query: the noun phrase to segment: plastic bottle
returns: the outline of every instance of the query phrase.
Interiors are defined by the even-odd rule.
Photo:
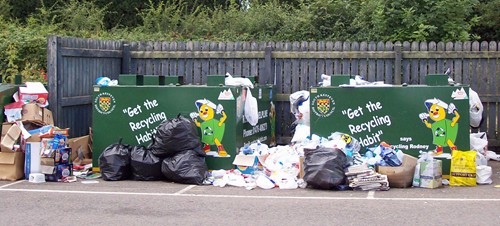
[[[307,182],[306,182],[302,179],[298,179],[297,182],[299,188],[305,189],[307,186]]]

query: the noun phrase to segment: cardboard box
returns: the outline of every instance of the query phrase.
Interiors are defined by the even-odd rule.
[[[0,143],[0,148],[1,152],[14,152],[13,148],[19,138],[21,133],[21,129],[15,124],[13,124],[8,130],[5,136]]]
[[[87,136],[83,136],[69,139],[68,141],[68,145],[72,150],[71,161],[75,161],[79,158],[81,160],[85,159],[92,158],[92,155],[90,151],[89,145],[90,135],[85,135]]]
[[[54,125],[54,121],[53,118],[52,113],[49,109],[40,107],[38,104],[34,103],[29,103],[24,105],[23,106],[22,113],[22,117],[19,121],[26,121],[35,123],[43,126],[44,125]]]
[[[47,125],[54,125],[54,120],[52,114],[52,113],[49,109],[45,108],[43,110],[43,122]]]
[[[44,166],[55,166],[55,163],[54,158],[46,157],[41,157],[40,161],[41,163],[42,168]]]
[[[305,157],[300,157],[299,160],[299,174],[298,178],[301,179],[303,179],[305,174],[304,169],[304,163]]]
[[[71,160],[70,161],[71,153],[71,148],[60,148],[62,149],[57,149],[54,157],[54,160],[56,164],[69,164]]]
[[[263,164],[265,160],[267,157],[267,155],[263,156],[243,155],[236,155],[234,160],[232,164],[236,166],[236,169],[240,170],[242,174],[252,174],[254,171],[263,169]]]
[[[416,165],[417,163],[417,158],[406,154],[404,154],[402,165],[397,167],[385,166],[378,166],[376,171],[379,173],[387,176],[389,183],[390,188],[404,188],[411,187]]]
[[[40,155],[41,143],[39,142],[28,142],[26,143],[25,154],[25,161],[24,165],[25,179],[29,180],[29,175],[32,173],[41,173],[41,162]]]
[[[71,164],[58,164],[60,165],[52,166],[44,166],[42,171],[45,175],[45,180],[48,181],[55,182],[62,181],[65,177],[72,176],[73,174],[73,165]]]
[[[3,123],[2,124],[2,129],[1,136],[1,140],[3,140],[3,139],[7,133],[10,128],[14,123],[10,122],[5,122]]]
[[[44,107],[47,103],[48,97],[48,92],[42,83],[38,82],[26,82],[24,87],[19,87],[19,99],[24,102],[26,103],[31,102],[35,102],[40,104]]]
[[[24,153],[20,152],[0,152],[0,180],[5,180],[14,181],[23,178],[24,174]]]
[[[442,161],[440,160],[435,160],[431,162],[421,162],[420,165],[420,187],[427,188],[437,188],[442,186]]]
[[[45,157],[50,156],[52,156],[52,152],[55,151],[51,148],[53,147],[53,143],[54,139],[52,138],[42,138],[41,143],[41,155]]]
[[[21,121],[43,121],[43,108],[39,107],[36,103],[29,103],[24,105],[23,104],[22,112],[22,116]]]

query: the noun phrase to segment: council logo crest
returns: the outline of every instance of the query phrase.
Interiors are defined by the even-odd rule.
[[[94,106],[98,113],[99,112],[101,114],[110,114],[114,109],[116,105],[116,103],[115,98],[109,93],[105,92],[97,95],[94,101]]]
[[[333,98],[330,95],[326,94],[320,94],[316,96],[315,96],[312,102],[312,107],[311,105],[314,114],[319,117],[328,117],[334,112],[335,106],[335,102]]]

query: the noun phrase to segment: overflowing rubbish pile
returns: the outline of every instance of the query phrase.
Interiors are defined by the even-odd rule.
[[[234,169],[208,170],[205,160],[207,155],[202,146],[198,129],[192,119],[181,115],[162,122],[156,129],[149,146],[125,144],[119,141],[107,147],[99,157],[100,174],[92,175],[88,160],[92,152],[87,150],[92,137],[68,139],[68,129],[60,129],[53,125],[50,112],[45,108],[48,104],[44,95],[34,101],[17,102],[5,107],[5,111],[9,124],[2,125],[6,131],[1,143],[2,157],[7,153],[17,155],[24,152],[26,156],[16,157],[18,162],[27,162],[22,171],[8,168],[8,173],[0,165],[0,179],[16,180],[22,177],[36,177],[38,172],[42,173],[45,181],[73,181],[73,170],[78,168],[86,171],[79,174],[80,178],[97,178],[101,176],[106,181],[130,180],[145,181],[168,181],[185,184],[208,185],[219,187],[233,186],[251,190],[256,188],[265,189],[290,189],[305,188],[329,190],[376,190],[385,191],[391,188],[406,188],[410,187],[437,188],[445,184],[456,186],[476,186],[476,184],[491,184],[492,168],[486,164],[490,159],[500,161],[500,155],[487,150],[488,140],[484,132],[470,133],[470,151],[454,150],[451,155],[422,150],[417,158],[412,156],[384,141],[368,146],[364,145],[350,134],[334,131],[325,138],[311,133],[310,122],[310,92],[303,90],[290,94],[290,113],[296,118],[292,124],[293,134],[290,144],[271,147],[257,140],[240,148],[233,161]],[[480,124],[483,107],[476,92],[470,89],[470,125],[475,128]],[[249,124],[255,126],[259,119],[256,101],[250,94],[247,98],[250,106],[242,113]],[[250,89],[253,84],[246,78],[233,78],[229,73],[226,77],[226,85],[243,86]],[[365,86],[384,85],[378,82],[372,83],[367,82],[359,75],[350,80],[350,86]],[[444,160],[450,160],[450,179],[444,179],[442,169]],[[116,85],[116,81],[105,78],[98,78],[97,84],[108,86]],[[322,86],[331,85],[331,77],[322,74]],[[41,111],[41,117],[37,116],[36,111]],[[35,147],[37,141],[41,147]]]
[[[74,170],[87,170],[91,168],[89,164],[91,160],[92,151],[89,145],[91,141],[89,135],[80,137],[69,138],[69,128],[60,128],[54,124],[52,113],[48,108],[49,104],[48,98],[49,94],[44,85],[38,82],[26,82],[25,84],[18,87],[14,85],[11,91],[15,91],[12,96],[13,103],[9,103],[4,106],[5,121],[2,125],[2,133],[0,157],[0,180],[17,180],[23,178],[35,183],[48,181],[57,182],[70,182],[76,180],[73,174]],[[8,101],[8,96],[3,98]]]
[[[152,144],[148,147],[117,144],[106,149],[101,156],[101,172],[105,180],[120,180],[124,179],[143,180],[165,180],[179,183],[211,185],[218,187],[234,186],[249,189],[288,189],[307,188],[333,190],[388,190],[392,187],[401,188],[413,187],[435,188],[447,183],[458,186],[472,186],[472,180],[462,180],[457,177],[451,176],[450,180],[443,179],[442,169],[442,160],[434,158],[436,154],[432,152],[422,152],[418,159],[383,141],[378,144],[364,148],[357,139],[346,133],[333,132],[327,137],[321,137],[314,134],[310,135],[309,91],[300,91],[290,95],[290,111],[296,119],[293,124],[295,128],[291,144],[272,147],[258,141],[241,147],[233,162],[235,168],[208,171],[203,160],[205,155],[200,149],[199,138],[191,121],[180,116],[159,126]],[[484,145],[485,134],[480,135],[471,135],[471,144],[481,145],[483,152],[470,151],[479,156],[487,155]],[[230,81],[244,84],[245,80],[237,81],[229,77]],[[467,172],[456,172],[462,176]],[[478,157],[478,170],[481,159]]]

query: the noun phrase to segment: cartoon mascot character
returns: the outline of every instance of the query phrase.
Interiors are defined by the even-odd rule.
[[[225,121],[227,117],[222,105],[217,106],[212,102],[206,99],[196,100],[195,104],[198,109],[198,113],[194,112],[190,114],[191,117],[195,123],[201,130],[201,138],[204,145],[203,149],[206,153],[210,152],[210,146],[215,144],[218,149],[218,157],[227,157],[228,155],[222,144],[222,140],[224,135],[225,125]],[[215,113],[223,116],[218,120],[214,118]],[[202,119],[201,124],[198,120],[197,117]]]
[[[426,126],[432,130],[433,138],[433,144],[437,145],[435,154],[438,155],[443,152],[443,147],[449,146],[451,150],[457,150],[455,143],[458,131],[458,121],[460,116],[456,107],[453,103],[447,104],[439,99],[433,98],[435,99],[429,99],[425,101],[425,106],[427,107],[428,113],[420,113],[419,116],[422,121]],[[454,114],[453,120],[446,119],[446,112],[449,114]],[[428,119],[428,116],[435,122],[431,124]]]

